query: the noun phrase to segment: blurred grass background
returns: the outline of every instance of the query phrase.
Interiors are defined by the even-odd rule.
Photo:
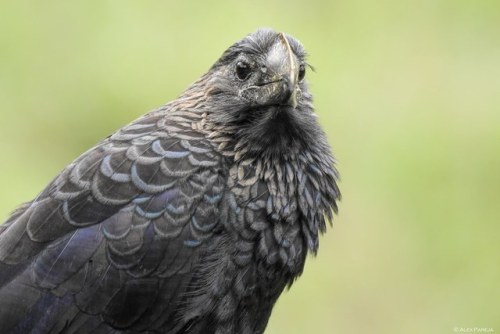
[[[303,42],[317,71],[308,75],[318,114],[338,157],[344,197],[334,226],[322,239],[318,258],[309,260],[303,277],[278,302],[266,333],[453,333],[454,327],[488,327],[500,332],[500,4],[499,0],[375,1],[362,0],[312,1],[195,2],[187,1],[24,1],[4,0],[0,2],[0,216],[4,219],[15,206],[34,197],[67,163],[113,131],[151,109],[174,98],[193,81],[203,74],[229,45],[262,25],[288,32]]]

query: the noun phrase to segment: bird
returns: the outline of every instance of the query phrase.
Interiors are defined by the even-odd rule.
[[[0,333],[159,333],[188,334],[263,333],[279,295],[302,274],[307,255],[317,254],[320,236],[337,212],[341,195],[336,161],[314,109],[306,78],[306,71],[311,68],[303,45],[289,34],[261,27],[230,46],[205,73],[174,100],[144,115],[110,135],[72,162],[31,201],[19,206],[0,227]]]

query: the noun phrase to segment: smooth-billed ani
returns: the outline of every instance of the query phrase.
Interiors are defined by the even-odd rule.
[[[178,98],[124,127],[72,162],[33,200],[19,208],[0,228],[0,333],[7,333],[263,333],[277,297],[302,273],[307,253],[317,251],[319,233],[325,231],[325,221],[335,212],[340,195],[336,182],[338,176],[326,137],[318,124],[305,78],[307,66],[303,46],[291,36],[263,28],[232,45],[210,69]]]

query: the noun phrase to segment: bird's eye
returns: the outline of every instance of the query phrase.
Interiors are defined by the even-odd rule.
[[[249,64],[241,61],[236,64],[236,73],[237,77],[241,80],[244,80],[248,78],[250,74],[251,70],[251,68]]]
[[[306,69],[304,64],[300,64],[299,68],[298,79],[300,81],[302,81],[304,78],[306,73]]]

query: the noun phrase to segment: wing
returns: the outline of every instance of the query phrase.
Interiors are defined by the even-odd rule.
[[[225,173],[221,166],[221,157],[217,155],[201,133],[192,127],[199,117],[196,113],[158,110],[129,125],[84,154],[64,170],[35,200],[16,211],[0,229],[0,332],[62,332],[69,333],[81,331],[114,332],[106,323],[118,328],[139,330],[164,327],[175,315],[175,309],[181,302],[183,290],[191,280],[203,246],[220,227],[218,213],[225,185]]]

